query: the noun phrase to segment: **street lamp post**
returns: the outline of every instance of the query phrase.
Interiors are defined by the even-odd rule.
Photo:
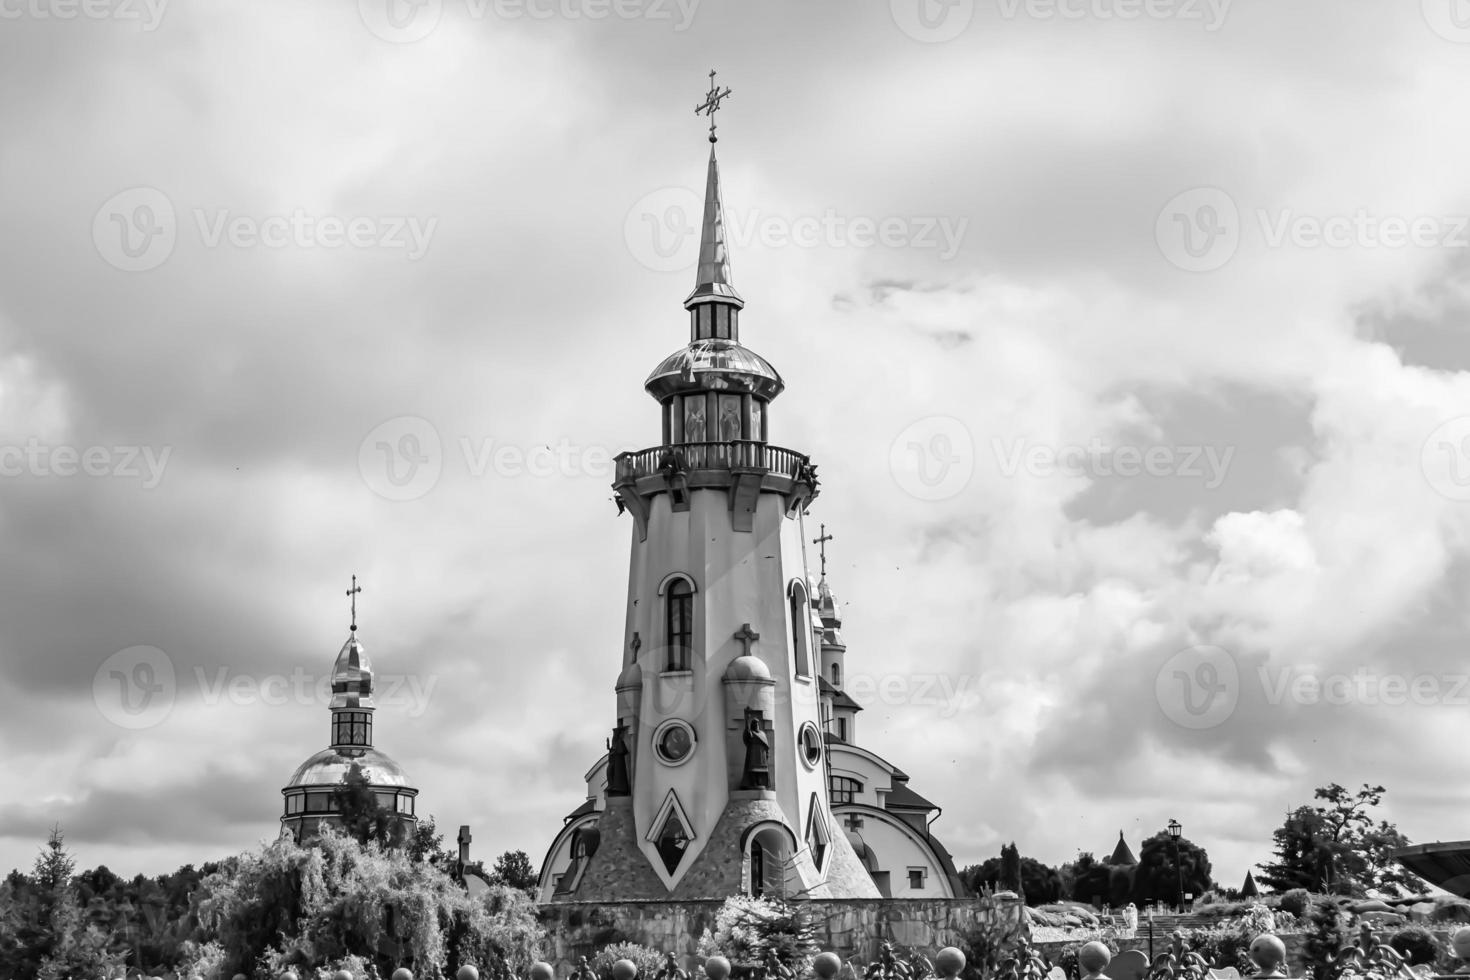
[[[1182,834],[1182,825],[1175,819],[1171,819],[1167,826],[1167,831],[1173,842],[1177,881],[1178,908],[1181,914],[1184,910],[1183,901],[1183,884],[1182,867],[1180,860],[1179,842]]]

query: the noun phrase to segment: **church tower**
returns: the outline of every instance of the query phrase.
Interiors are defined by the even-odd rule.
[[[695,288],[683,303],[689,317],[689,342],[656,365],[643,386],[660,407],[661,443],[618,457],[614,485],[620,512],[631,514],[632,539],[621,669],[615,685],[616,724],[606,744],[604,809],[571,846],[575,865],[562,879],[553,900],[587,901],[725,897],[736,894],[805,897],[878,897],[879,892],[830,813],[822,691],[822,623],[814,621],[804,546],[803,514],[818,492],[815,468],[805,454],[772,445],[772,404],[785,385],[774,367],[740,341],[743,300],[731,280],[713,123]],[[712,115],[728,92],[715,87],[700,110]]]

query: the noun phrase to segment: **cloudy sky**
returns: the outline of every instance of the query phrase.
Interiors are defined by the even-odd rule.
[[[0,774],[0,867],[29,866],[50,825],[60,822],[82,865],[153,874],[245,849],[276,834],[282,782],[327,739],[327,710],[314,691],[346,636],[348,576],[361,576],[360,631],[379,668],[378,743],[408,768],[442,827],[473,824],[479,856],[522,847],[539,862],[612,723],[631,525],[611,503],[609,454],[658,442],[658,412],[640,386],[650,367],[686,340],[694,200],[705,175],[705,124],[693,114],[713,66],[734,91],[718,118],[735,281],[748,301],[742,336],[787,378],[771,417],[772,441],[813,455],[824,488],[808,519],[832,530],[830,579],[843,603],[862,742],[898,763],[945,810],[935,828],[963,864],[994,855],[1005,841],[1054,864],[1180,820],[1230,885],[1268,855],[1271,829],[1324,782],[1386,784],[1386,815],[1416,842],[1466,837],[1470,573],[1470,131],[1470,7],[1457,0],[891,0],[334,0],[312,4],[254,0],[0,0]]]

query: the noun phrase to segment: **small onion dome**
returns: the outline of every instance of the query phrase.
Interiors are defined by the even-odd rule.
[[[642,671],[636,660],[625,667],[619,675],[615,685],[615,690],[621,690],[642,687]]]
[[[354,631],[343,645],[333,666],[331,709],[354,708],[370,709],[374,707],[372,699],[372,664]]]
[[[730,682],[753,682],[774,683],[773,678],[769,669],[758,657],[751,655],[744,655],[734,659],[727,668],[724,674],[724,680]]]
[[[376,748],[366,747],[339,752],[329,748],[317,753],[304,762],[293,774],[286,787],[334,785],[341,784],[353,764],[359,765],[371,785],[413,788],[405,771],[391,758]]]
[[[723,339],[708,339],[696,341],[666,357],[650,374],[644,388],[658,401],[679,392],[714,390],[751,393],[769,400],[777,396],[784,388],[784,382],[771,364],[759,355],[735,341]]]

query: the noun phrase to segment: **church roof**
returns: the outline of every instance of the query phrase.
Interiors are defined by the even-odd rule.
[[[702,302],[721,300],[739,307],[743,305],[743,301],[731,281],[729,253],[725,232],[723,208],[718,164],[713,144],[711,150],[707,170],[707,181],[701,232],[700,248],[695,287],[685,302],[686,309]]]
[[[896,809],[919,810],[931,811],[938,809],[936,805],[908,787],[906,782],[896,780],[892,788],[888,791],[885,801],[885,808],[892,810]]]
[[[838,707],[850,709],[857,711],[863,710],[862,706],[841,690],[837,688],[824,678],[819,678],[819,689],[821,693],[832,697],[834,707]]]
[[[372,688],[373,667],[365,649],[353,631],[339,652],[333,667],[331,708],[352,708],[373,709]]]
[[[370,747],[358,750],[348,750],[351,755],[329,748],[315,754],[298,767],[287,784],[286,789],[305,786],[333,786],[341,784],[354,762],[361,767],[372,786],[413,788],[406,773],[398,763],[379,750]]]
[[[1122,832],[1120,829],[1118,842],[1106,863],[1113,866],[1134,866],[1138,863],[1125,840]]]

